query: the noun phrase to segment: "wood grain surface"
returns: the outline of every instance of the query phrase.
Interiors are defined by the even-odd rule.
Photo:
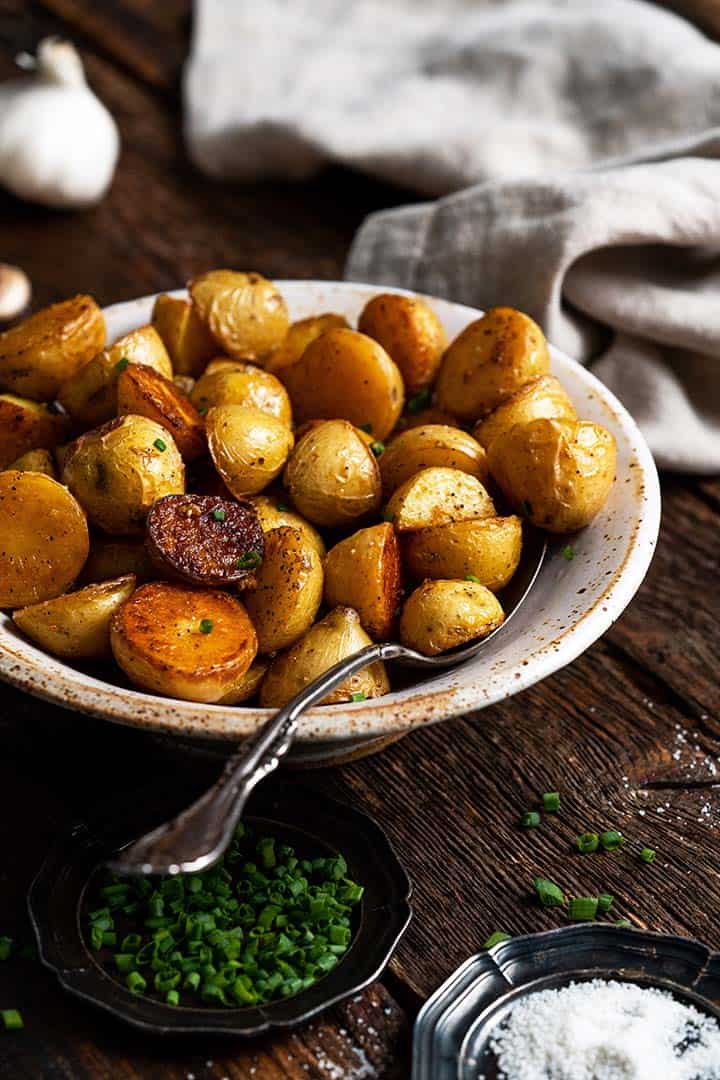
[[[309,775],[307,781],[372,812],[387,829],[415,884],[415,918],[382,983],[289,1036],[246,1044],[217,1039],[161,1041],[135,1033],[67,996],[32,955],[0,963],[0,1008],[21,1007],[27,1024],[23,1033],[0,1034],[0,1077],[25,1080],[148,1078],[346,1078],[407,1076],[411,1022],[420,1002],[496,928],[519,934],[557,925],[558,917],[532,903],[532,875],[542,872],[572,892],[610,891],[617,898],[614,914],[643,927],[694,935],[720,949],[720,808],[719,571],[720,480],[671,476],[663,481],[664,522],[655,562],[636,599],[606,637],[567,669],[500,706],[415,733],[373,758]],[[222,265],[256,269],[271,276],[338,278],[354,231],[367,212],[415,197],[339,168],[329,170],[310,184],[240,187],[213,183],[195,173],[183,153],[177,87],[188,38],[190,3],[141,0],[41,0],[0,0],[0,79],[12,74],[14,54],[46,33],[62,33],[79,42],[91,81],[120,123],[124,150],[113,189],[100,207],[79,216],[40,210],[0,194],[1,259],[22,264],[33,280],[37,306],[76,291],[90,291],[104,304],[177,285],[199,270]],[[64,824],[102,799],[141,788],[155,777],[213,775],[214,769],[144,735],[64,712],[4,687],[0,692],[0,931],[30,945],[24,897],[33,874]],[[630,838],[624,851],[583,858],[572,846],[578,832],[618,827]],[[560,790],[563,807],[532,833],[519,829],[517,819],[546,790]],[[720,30],[720,3],[687,3],[706,30]],[[652,867],[637,859],[644,844],[658,850]]]

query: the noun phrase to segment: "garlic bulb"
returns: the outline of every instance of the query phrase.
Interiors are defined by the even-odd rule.
[[[94,204],[102,198],[112,180],[119,152],[119,137],[115,121],[87,84],[81,59],[73,45],[55,38],[46,38],[39,44],[33,76],[0,84],[0,183],[21,198],[57,208],[76,208]]]
[[[23,270],[10,264],[0,263],[0,322],[6,322],[16,318],[27,308],[30,302],[31,294],[30,280]]]

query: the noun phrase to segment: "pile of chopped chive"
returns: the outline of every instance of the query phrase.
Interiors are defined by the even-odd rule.
[[[352,909],[362,898],[364,888],[347,878],[347,864],[342,855],[309,859],[298,859],[293,848],[270,837],[255,838],[251,829],[241,824],[229,849],[219,864],[204,873],[166,878],[125,878],[107,874],[99,888],[99,906],[89,912],[88,937],[101,963],[122,980],[132,993],[157,995],[170,1005],[199,1005],[210,1007],[248,1007],[291,996],[313,985],[338,963],[352,939]]]

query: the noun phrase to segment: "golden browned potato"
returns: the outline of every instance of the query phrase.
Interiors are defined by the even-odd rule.
[[[388,293],[383,293],[372,298],[363,309],[358,322],[358,330],[379,342],[400,369],[407,393],[412,396],[433,382],[438,371],[447,342],[442,323],[427,302],[420,298]]]
[[[203,419],[189,399],[179,391],[173,382],[146,365],[130,364],[121,372],[117,382],[118,416],[132,414],[146,417],[156,422],[170,432],[184,460],[192,461],[206,452],[205,429]]]
[[[0,387],[38,401],[52,401],[57,395],[61,385],[95,355],[105,345],[105,325],[103,315],[92,297],[79,294],[73,298],[44,308],[0,335]]]
[[[338,328],[328,331],[310,343],[297,362],[280,370],[278,374],[288,389],[296,422],[300,424],[313,419],[344,419],[361,428],[366,427],[374,439],[382,440],[392,431],[402,411],[404,400],[404,387],[399,369],[379,343],[365,335],[349,329]]]
[[[283,501],[284,496],[275,494],[265,493],[251,497],[248,500],[254,507],[264,533],[282,526],[288,526],[300,530],[322,559],[326,553],[326,547],[322,537],[312,524],[299,514],[292,510],[288,503]]]
[[[381,483],[379,470],[375,457],[352,424],[344,420],[330,420],[313,427],[300,439],[285,468],[284,482],[298,511],[315,524],[329,527],[350,525],[357,519],[376,510],[381,503]]]
[[[174,371],[179,375],[199,376],[216,352],[217,347],[214,339],[189,300],[160,294],[155,301],[152,314],[152,323],[162,339],[171,359]]]
[[[269,531],[265,537],[265,554],[257,575],[257,587],[245,596],[245,603],[258,635],[258,648],[261,653],[272,654],[291,645],[312,626],[321,602],[323,593],[323,573],[321,559],[314,547],[300,530],[284,526]]]
[[[90,552],[78,579],[79,584],[92,584],[132,574],[140,584],[157,577],[157,571],[142,539],[130,537],[118,538],[111,538],[100,535],[96,535],[91,538]]]
[[[51,654],[63,658],[81,660],[99,660],[111,658],[110,635],[110,624],[112,616],[131,595],[135,588],[136,580],[132,574],[112,580],[90,585],[47,601],[31,605],[14,612],[12,619],[25,634]]]
[[[337,607],[318,622],[288,651],[280,655],[272,662],[261,687],[260,702],[262,706],[278,708],[284,705],[309,683],[340,661],[371,644],[371,640],[362,628],[358,614],[351,608]],[[325,698],[321,703],[325,705],[345,701],[370,699],[389,692],[390,685],[383,663],[377,662],[353,675]]]
[[[387,504],[385,515],[386,520],[391,521],[398,533],[452,522],[495,515],[495,507],[483,484],[475,477],[458,469],[442,467],[431,467],[415,473],[395,491]]]
[[[540,418],[512,428],[492,441],[488,454],[491,474],[510,504],[536,525],[553,533],[571,532],[586,526],[604,505],[614,480],[616,465],[616,443],[611,433],[593,422]]]
[[[151,583],[140,587],[114,615],[111,622],[111,645],[116,661],[133,683],[148,691],[186,700],[213,703],[230,693],[250,667],[257,653],[257,637],[243,604],[225,592],[195,589],[181,584]]]
[[[403,483],[422,469],[435,466],[458,469],[486,482],[488,473],[485,451],[474,438],[456,427],[432,424],[424,427],[415,427],[398,435],[384,450],[378,460],[383,486],[383,494],[387,498]]]
[[[435,388],[437,406],[465,420],[475,420],[494,409],[531,379],[549,372],[549,356],[543,332],[530,317],[511,308],[496,307],[464,329],[446,350]]]
[[[399,545],[393,527],[388,523],[381,523],[358,531],[329,550],[324,566],[325,574],[325,602],[330,607],[341,605],[356,609],[366,633],[376,640],[390,639],[402,593]]]
[[[529,381],[514,394],[476,424],[473,434],[479,443],[487,449],[495,438],[519,423],[525,423],[538,418],[576,419],[576,411],[565,390],[557,379],[550,375],[543,375]]]
[[[292,425],[292,414],[289,397],[285,388],[278,378],[255,365],[234,361],[230,367],[215,368],[211,371],[206,371],[196,382],[191,398],[197,409],[205,411],[214,406],[229,404],[249,406],[276,417],[288,426]]]
[[[413,428],[437,424],[454,427],[458,425],[457,419],[450,414],[434,406],[427,406],[414,411],[409,408],[399,419],[388,441],[392,440],[404,432]]]
[[[146,417],[126,415],[83,435],[72,443],[65,457],[62,473],[63,481],[78,499],[93,524],[109,534],[126,535],[142,533],[148,512],[155,501],[165,495],[184,492],[184,468],[182,459],[172,437],[166,429]]]
[[[242,273],[223,269],[208,272],[193,280],[189,287],[191,298],[199,315],[224,353],[233,358],[260,361],[280,345],[285,338],[289,323],[285,301],[275,285],[258,273]]]
[[[54,598],[65,592],[77,577],[88,555],[89,539],[86,518],[80,505],[67,489],[49,476],[33,472],[5,471],[0,474],[0,608],[17,608]]]
[[[153,326],[148,325],[132,331],[96,355],[62,386],[59,396],[60,402],[76,422],[86,427],[96,427],[114,417],[117,412],[117,384],[120,373],[131,363],[146,365],[172,380],[172,368],[169,356],[161,338]]]
[[[294,444],[294,437],[288,426],[274,416],[248,406],[230,404],[212,407],[205,418],[209,450],[218,472],[232,494],[239,499],[259,492],[269,485],[282,470]]]
[[[329,313],[303,319],[293,323],[289,328],[286,337],[280,346],[270,354],[263,366],[269,371],[275,373],[299,360],[308,345],[322,334],[331,329],[344,328],[349,328],[346,320],[343,316]]]
[[[490,517],[449,523],[413,531],[404,535],[402,550],[405,564],[411,576],[417,580],[432,579],[444,579],[473,580],[494,592],[503,588],[513,576],[520,560],[522,545],[522,527],[520,518],[514,515],[507,517]]]
[[[239,705],[255,696],[258,692],[269,666],[269,661],[256,659],[245,673],[239,677],[235,685],[216,702],[220,705]]]
[[[46,449],[37,449],[28,451],[8,466],[9,469],[24,472],[36,472],[43,473],[57,480],[57,472],[52,454]]]
[[[495,595],[484,586],[471,581],[436,580],[423,582],[405,602],[400,622],[400,637],[402,644],[425,655],[432,656],[487,636],[504,622],[504,613]]]
[[[65,439],[68,433],[68,417],[51,405],[39,403],[10,394],[0,394],[0,468],[5,468],[17,458],[31,450],[52,448]]]

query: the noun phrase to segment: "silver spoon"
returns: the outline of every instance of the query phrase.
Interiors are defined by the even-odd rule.
[[[363,649],[333,666],[306,687],[264,724],[228,760],[217,782],[190,806],[169,822],[158,827],[124,849],[109,864],[111,869],[120,874],[173,874],[203,871],[218,861],[227,848],[251,791],[265,777],[275,770],[292,745],[303,712],[320,701],[353,674],[378,661],[397,661],[404,665],[433,671],[457,665],[473,657],[505,628],[524,601],[536,580],[546,554],[547,544],[539,533],[527,531],[521,563],[503,595],[506,616],[503,624],[484,638],[470,645],[430,658],[397,643],[377,643]]]

